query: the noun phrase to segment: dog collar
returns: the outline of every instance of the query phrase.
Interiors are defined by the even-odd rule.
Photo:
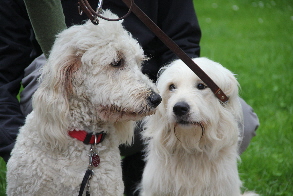
[[[106,134],[105,132],[93,133],[94,132],[89,133],[83,130],[72,130],[74,131],[69,131],[68,133],[72,138],[76,138],[77,140],[81,141],[85,144],[98,144],[102,142],[103,141]]]

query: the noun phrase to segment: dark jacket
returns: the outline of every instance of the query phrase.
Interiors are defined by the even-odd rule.
[[[20,126],[22,126],[25,118],[21,112],[19,103],[16,97],[20,89],[20,84],[24,74],[24,70],[41,51],[38,47],[35,39],[23,1],[19,0],[1,0],[0,3],[0,74],[0,154],[6,162],[9,157],[11,149],[12,149]]]

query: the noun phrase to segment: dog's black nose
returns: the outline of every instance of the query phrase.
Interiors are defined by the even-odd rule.
[[[185,102],[179,102],[175,104],[173,108],[173,111],[176,116],[182,116],[188,113],[190,108],[190,106]]]
[[[152,107],[156,107],[161,103],[162,99],[160,95],[152,91],[148,98],[149,103]]]

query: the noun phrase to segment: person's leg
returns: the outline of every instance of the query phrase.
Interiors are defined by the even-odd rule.
[[[140,132],[143,130],[143,126],[141,122],[137,122],[137,126],[135,127],[134,136],[134,143],[130,146],[121,145],[120,148],[120,152],[121,156],[123,156],[122,164],[123,178],[125,189],[124,194],[127,196],[137,196],[139,195],[139,191],[134,192],[137,188],[141,180],[143,171],[145,164],[144,159],[144,155],[143,151],[144,147],[143,140],[142,141]]]
[[[144,155],[143,151],[140,151],[132,155],[125,157],[122,161],[123,180],[125,188],[123,193],[127,196],[137,196],[139,195],[139,191],[137,189],[142,179],[143,170],[145,166]]]
[[[24,77],[22,80],[22,84],[24,88],[20,95],[20,107],[24,116],[27,116],[32,110],[32,96],[37,89],[39,85],[39,81],[38,80],[40,76],[41,72],[41,67],[46,63],[46,59],[44,55],[45,54],[42,54],[33,61],[24,71]]]
[[[252,107],[247,104],[244,100],[240,98],[240,100],[243,112],[244,129],[243,138],[239,148],[239,153],[241,154],[245,151],[249,144],[253,136],[254,137],[256,135],[256,131],[259,126],[259,121],[258,117],[252,108]]]

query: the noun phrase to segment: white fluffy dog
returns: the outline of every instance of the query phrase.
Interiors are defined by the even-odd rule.
[[[121,22],[109,22],[101,19],[100,24],[96,26],[89,22],[84,25],[70,27],[59,34],[54,45],[47,63],[43,69],[40,86],[33,97],[33,112],[27,117],[25,125],[21,128],[11,157],[7,165],[7,195],[45,196],[52,195],[78,195],[81,188],[82,181],[88,168],[93,174],[86,182],[85,190],[81,191],[80,195],[85,195],[87,191],[92,196],[122,196],[124,189],[122,178],[120,155],[118,147],[121,143],[132,142],[134,120],[138,120],[147,115],[153,114],[156,107],[161,101],[161,97],[156,93],[155,86],[140,70],[141,63],[144,58],[143,51],[139,45],[123,27]],[[112,18],[118,17],[106,11],[104,16]],[[85,144],[86,137],[90,140]],[[96,136],[94,134],[104,132]],[[88,154],[93,154],[90,158]]]
[[[239,157],[237,151],[238,135],[239,133],[238,122],[242,122],[242,112],[240,103],[238,99],[238,83],[233,74],[221,65],[206,58],[195,58],[194,60],[215,82],[225,93],[229,98],[229,102],[222,105],[209,88],[203,83],[199,77],[195,74],[180,60],[175,61],[161,70],[161,74],[157,82],[158,89],[162,98],[162,102],[154,115],[147,117],[146,124],[146,128],[143,134],[146,139],[147,145],[147,149],[146,166],[143,175],[141,195],[146,196],[241,196],[240,192],[241,182],[238,175],[237,160]]]

